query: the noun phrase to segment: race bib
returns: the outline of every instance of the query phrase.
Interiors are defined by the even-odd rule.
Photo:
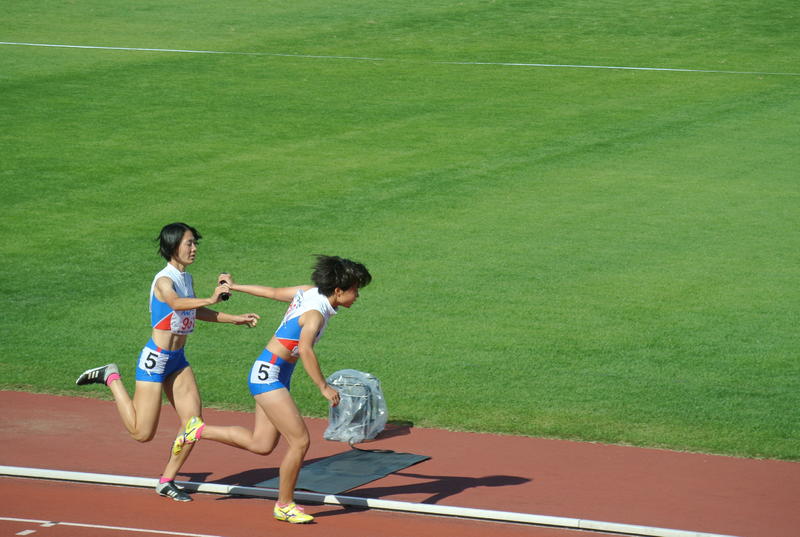
[[[280,366],[261,360],[256,360],[251,370],[250,379],[250,383],[255,384],[271,384],[279,381]]]
[[[195,324],[196,310],[192,309],[193,310],[175,311],[171,320],[171,333],[181,335],[186,335],[193,332]]]
[[[145,347],[141,352],[138,364],[139,368],[149,373],[163,374],[169,357],[166,353],[160,353],[155,350],[148,347]]]

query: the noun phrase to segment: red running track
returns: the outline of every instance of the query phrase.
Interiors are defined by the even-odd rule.
[[[368,447],[428,455],[431,459],[344,494],[348,496],[524,513],[748,537],[797,537],[800,526],[800,463],[746,459],[577,442],[411,428],[388,429]],[[317,517],[315,524],[299,528],[271,519],[272,500],[196,493],[192,503],[173,502],[147,489],[6,477],[1,480],[0,533],[10,535],[106,537],[147,534],[125,530],[87,527],[99,525],[197,535],[241,537],[302,531],[303,535],[348,536],[425,536],[572,537],[588,535],[585,531],[320,505],[307,506],[307,511]],[[140,444],[130,439],[121,424],[113,402],[0,390],[0,465],[155,478],[159,475],[178,425],[174,412],[165,405],[159,433],[151,443]],[[211,442],[198,443],[178,480],[250,486],[276,475],[282,451],[265,458]],[[307,460],[319,459],[350,449],[344,444],[321,440],[326,421],[308,418],[313,443]],[[206,409],[203,416],[209,423],[251,425],[251,414]],[[46,527],[31,521],[57,521],[65,523]]]

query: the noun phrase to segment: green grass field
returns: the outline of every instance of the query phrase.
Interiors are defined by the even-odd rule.
[[[391,416],[420,426],[608,442],[735,455],[800,460],[800,366],[798,362],[800,214],[800,37],[795,2],[678,1],[660,6],[636,2],[413,1],[391,6],[383,2],[207,3],[21,0],[0,12],[0,42],[157,50],[0,45],[0,211],[1,388],[109,398],[106,388],[75,388],[75,377],[86,368],[116,360],[130,389],[135,357],[149,336],[147,296],[152,277],[162,266],[153,241],[163,224],[189,222],[204,234],[198,261],[192,267],[197,295],[209,296],[218,270],[230,271],[242,283],[288,285],[308,282],[314,253],[336,254],[365,262],[375,278],[355,307],[337,316],[318,349],[325,374],[347,367],[372,372],[382,381]],[[284,305],[239,295],[217,309],[262,314],[258,329],[202,324],[186,347],[207,406],[251,409],[245,373],[281,317]],[[306,415],[326,416],[325,402],[299,369],[292,390]],[[565,66],[666,68],[674,70],[632,70]]]

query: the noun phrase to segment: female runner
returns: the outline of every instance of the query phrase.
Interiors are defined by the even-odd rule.
[[[294,503],[294,490],[302,463],[310,444],[308,429],[289,391],[292,373],[299,358],[303,367],[322,395],[334,406],[339,403],[339,393],[325,382],[313,345],[321,338],[331,316],[335,315],[340,307],[349,308],[358,299],[360,289],[370,283],[372,277],[364,265],[335,256],[318,256],[311,278],[315,286],[305,285],[281,288],[236,284],[228,273],[220,275],[220,280],[226,280],[231,290],[290,303],[282,322],[250,369],[249,376],[250,390],[255,399],[255,421],[253,430],[237,426],[214,426],[207,424],[201,432],[203,439],[216,441],[263,455],[271,453],[283,435],[289,448],[280,465],[279,474],[279,495],[273,511],[275,519],[292,523],[308,523],[314,519]]]
[[[169,262],[155,277],[151,286],[150,301],[152,335],[139,356],[136,368],[135,396],[131,399],[120,377],[118,365],[113,363],[85,371],[75,382],[79,385],[103,383],[110,388],[123,424],[134,439],[140,442],[149,442],[156,434],[162,402],[162,389],[180,417],[181,431],[174,445],[193,444],[202,429],[201,399],[192,369],[185,357],[184,348],[188,336],[194,329],[195,319],[255,327],[260,316],[253,313],[234,315],[215,311],[205,307],[219,302],[231,288],[226,284],[218,284],[210,298],[195,298],[191,274],[184,270],[195,261],[200,234],[194,228],[183,223],[173,223],[164,227],[159,234],[159,254]],[[174,479],[191,450],[174,448],[156,489],[157,493],[177,501],[191,501],[191,496],[174,484]]]

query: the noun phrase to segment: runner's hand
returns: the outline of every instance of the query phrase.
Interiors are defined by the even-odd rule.
[[[326,385],[321,391],[322,395],[332,404],[330,405],[334,407],[338,405],[340,401],[340,397],[338,392],[330,386],[326,384]]]
[[[213,303],[216,304],[222,300],[221,295],[226,294],[230,295],[231,290],[229,284],[225,283],[226,284],[221,284],[216,287],[212,296]]]
[[[252,328],[256,326],[260,317],[258,314],[252,313],[247,314],[239,315],[234,318],[233,324],[240,325],[246,325]]]
[[[225,281],[228,285],[232,285],[235,283],[231,274],[229,273],[223,272],[218,275],[217,281],[220,282]]]

